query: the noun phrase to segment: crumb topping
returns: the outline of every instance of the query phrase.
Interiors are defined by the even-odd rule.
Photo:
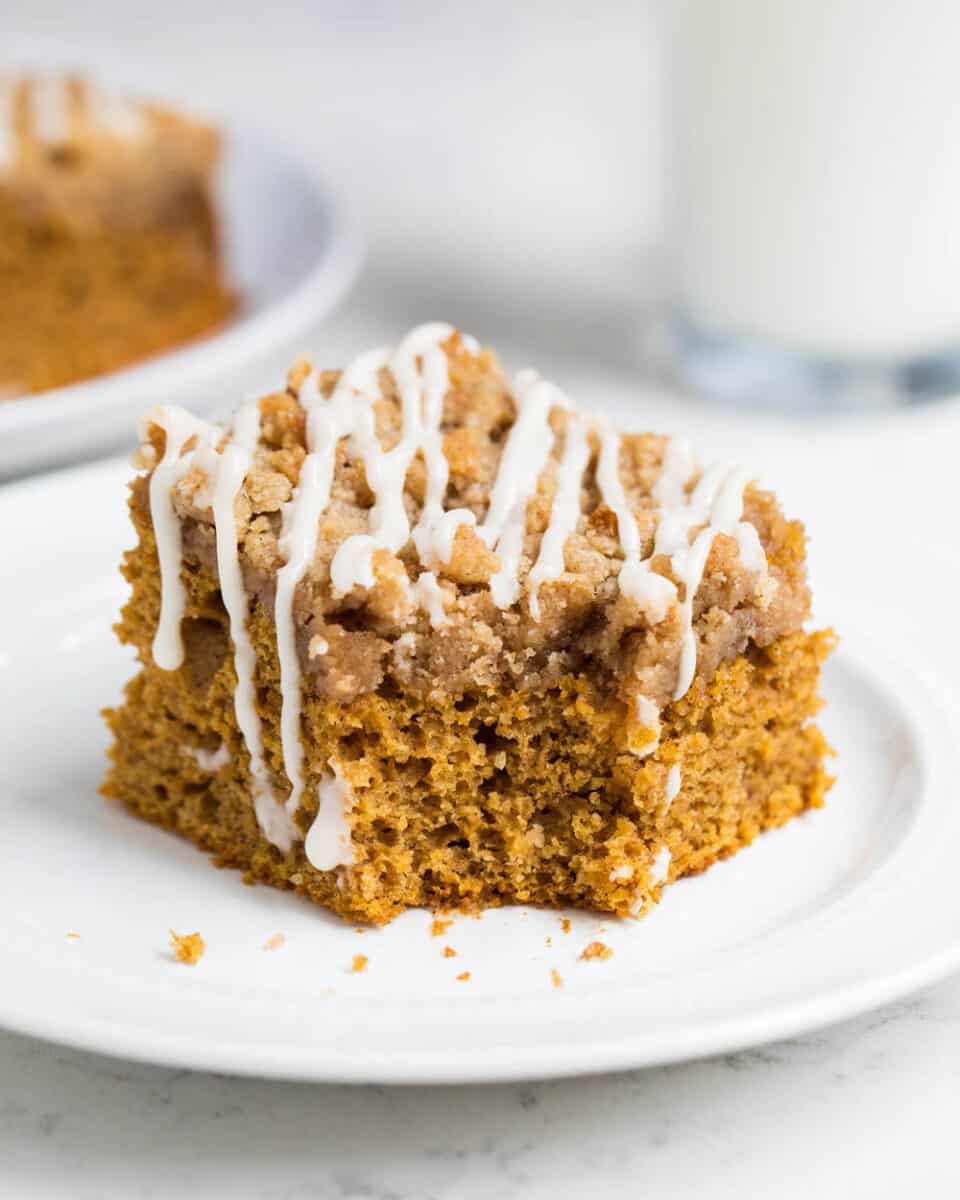
[[[544,423],[537,431],[544,461],[530,493],[514,497],[514,516],[522,509],[523,523],[509,527],[510,546],[490,534],[487,527],[511,436],[522,420],[521,400],[490,351],[477,351],[455,332],[442,344],[449,374],[438,426],[447,470],[442,511],[463,518],[449,534],[449,556],[420,555],[415,538],[428,502],[429,475],[422,449],[409,453],[398,506],[407,538],[392,548],[370,536],[378,505],[369,438],[386,459],[402,446],[404,404],[401,385],[385,366],[376,372],[376,399],[369,401],[370,438],[345,437],[334,447],[328,502],[318,514],[312,551],[294,590],[293,612],[299,668],[312,692],[347,702],[394,679],[399,686],[466,691],[507,677],[539,687],[589,661],[603,666],[628,701],[644,696],[660,707],[674,697],[684,652],[687,603],[696,641],[696,671],[706,676],[752,641],[761,646],[798,627],[808,612],[808,594],[802,566],[804,539],[800,525],[782,518],[773,496],[737,478],[752,552],[739,525],[728,521],[696,550],[703,563],[695,595],[686,598],[682,555],[656,553],[662,499],[656,494],[670,442],[657,434],[617,434],[616,464],[623,500],[618,514],[597,479],[602,452],[610,459],[610,435],[598,424],[582,433],[587,449],[573,521],[568,477],[560,570],[543,565],[542,553],[562,478],[568,431],[578,415],[549,390]],[[272,610],[292,517],[290,509],[306,458],[308,418],[330,403],[343,376],[337,372],[313,372],[305,361],[291,371],[287,389],[259,401],[260,433],[234,506],[244,582],[255,598]],[[204,463],[191,465],[174,486],[187,560],[215,569],[216,553],[208,474]],[[716,474],[706,476],[687,453],[690,472],[680,488],[692,522],[680,534],[692,550],[710,525],[709,514],[692,502],[704,480],[717,490]],[[617,585],[631,555],[671,591],[663,616],[644,593]],[[509,562],[516,568],[515,602],[500,608],[492,584]],[[161,425],[148,423],[146,433],[158,456],[166,443]],[[302,393],[310,382],[321,399],[307,409]]]
[[[626,751],[643,758],[658,746],[661,710],[752,645],[762,648],[800,627],[808,608],[802,526],[784,519],[771,495],[753,486],[743,471],[720,463],[702,468],[687,445],[655,434],[622,434],[600,419],[588,419],[552,384],[528,370],[509,381],[492,354],[449,326],[428,324],[413,331],[393,350],[363,354],[341,372],[319,371],[303,360],[290,373],[287,389],[241,407],[228,434],[173,407],[154,410],[143,424],[151,469],[144,481],[165,587],[153,652],[158,665],[174,670],[183,658],[181,623],[185,587],[177,568],[216,573],[229,618],[237,672],[236,715],[250,758],[257,818],[266,837],[285,854],[301,834],[295,819],[304,785],[300,720],[305,696],[346,705],[370,693],[473,696],[502,684],[541,692],[569,675],[589,675],[597,689],[622,704]],[[291,789],[285,800],[276,794],[262,743],[248,626],[258,608],[271,615],[277,638],[283,765]],[[349,816],[355,798],[348,765],[331,759],[315,822],[305,837],[306,858],[321,871],[351,864]]]

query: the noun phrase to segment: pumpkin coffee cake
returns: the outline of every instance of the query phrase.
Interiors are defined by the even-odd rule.
[[[226,321],[237,300],[224,281],[213,191],[220,136],[210,127],[159,105],[136,103],[108,94],[91,82],[63,76],[0,78],[0,399],[42,391],[107,372],[197,336]]]
[[[818,676],[832,636],[802,629],[809,605],[803,529],[741,471],[720,464],[702,469],[686,443],[650,434],[625,434],[577,409],[559,389],[530,370],[508,380],[493,355],[447,325],[414,329],[395,349],[365,353],[340,373],[296,363],[284,389],[241,407],[229,433],[169,406],[148,413],[129,507],[140,540],[122,568],[133,589],[117,630],[141,660],[122,706],[107,714],[115,738],[104,792],[147,820],[175,830],[253,879],[294,890],[352,921],[385,922],[409,906],[465,908],[520,902],[639,914],[669,881],[698,872],[825,798],[827,744],[811,720],[818,707]]]

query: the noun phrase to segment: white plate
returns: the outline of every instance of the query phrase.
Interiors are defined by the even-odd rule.
[[[311,168],[265,138],[240,127],[228,128],[218,188],[229,279],[243,294],[243,310],[223,330],[109,375],[32,396],[0,402],[0,479],[102,452],[132,439],[136,418],[150,405],[173,397],[205,412],[223,400],[224,388],[255,360],[284,346],[296,351],[295,340],[333,308],[352,282],[360,262],[360,240],[340,201]]]
[[[191,846],[122,814],[96,796],[106,738],[97,710],[116,699],[131,662],[113,643],[109,627],[123,590],[115,571],[119,550],[131,540],[124,510],[126,466],[109,462],[19,484],[0,493],[7,562],[17,564],[16,586],[6,588],[0,685],[7,700],[0,730],[0,926],[0,1024],[70,1044],[139,1059],[237,1073],[328,1081],[480,1081],[619,1069],[725,1051],[811,1029],[883,1003],[935,979],[960,963],[960,897],[954,865],[960,818],[955,792],[958,646],[938,641],[938,624],[951,618],[949,589],[930,593],[925,623],[903,641],[904,615],[882,580],[890,557],[869,543],[835,556],[820,543],[820,608],[844,633],[844,645],[826,671],[826,729],[839,750],[839,780],[824,809],[797,820],[726,863],[669,889],[660,908],[640,923],[575,914],[567,935],[556,913],[508,909],[457,920],[441,938],[430,936],[428,913],[408,913],[384,930],[362,934],[287,894],[243,887],[236,873],[217,871]],[[210,948],[194,969],[173,962],[165,945],[170,928],[202,932]],[[579,962],[580,949],[598,936],[615,950],[609,962]],[[358,952],[370,959],[364,974],[348,970]],[[262,947],[278,931],[287,942],[272,953]]]

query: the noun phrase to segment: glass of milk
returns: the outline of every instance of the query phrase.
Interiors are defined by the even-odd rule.
[[[675,369],[688,386],[737,401],[783,407],[881,404],[960,389],[960,0],[667,0],[664,9],[672,352]]]

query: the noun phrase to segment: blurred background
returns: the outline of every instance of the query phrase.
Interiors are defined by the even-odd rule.
[[[4,58],[25,61],[52,48],[66,62],[92,66],[102,80],[253,124],[305,153],[346,198],[368,240],[367,266],[357,290],[314,345],[332,361],[385,335],[393,337],[418,320],[440,317],[460,323],[484,340],[542,360],[586,356],[603,363],[635,353],[636,320],[649,273],[646,259],[661,229],[656,14],[645,0],[526,0],[522,3],[357,0],[230,0],[170,0],[161,5],[102,0],[95,4],[66,5],[60,0],[15,0],[6,8]]]

